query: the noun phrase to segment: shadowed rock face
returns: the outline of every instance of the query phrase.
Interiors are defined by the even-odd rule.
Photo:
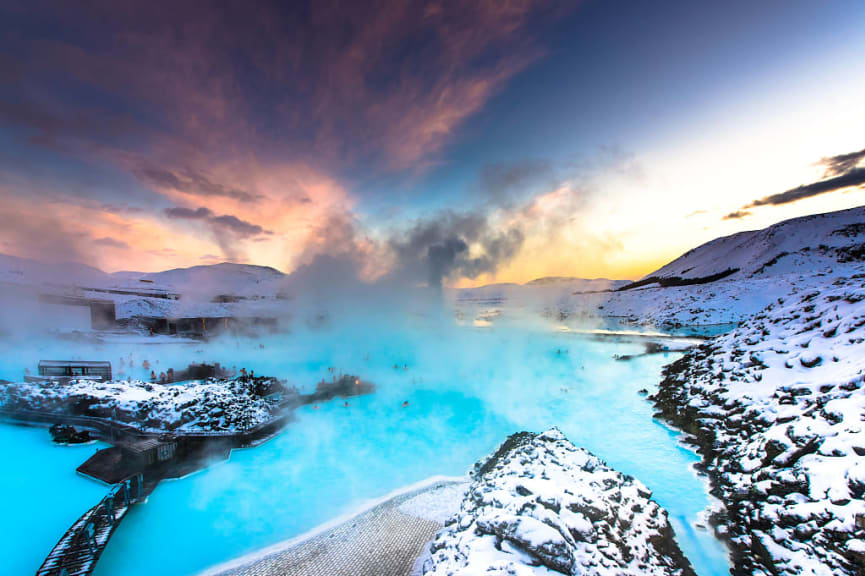
[[[478,574],[491,575],[590,574],[694,576],[694,572],[676,544],[665,511],[651,499],[651,492],[634,478],[616,472],[586,450],[574,447],[556,428],[541,434],[522,432],[511,436],[489,458],[477,463],[472,473],[473,483],[462,504],[461,510],[437,536],[431,547],[432,554],[423,567],[423,575]]]
[[[792,286],[793,295],[766,308],[731,333],[707,342],[667,367],[654,401],[662,416],[692,435],[699,448],[715,493],[727,508],[713,515],[718,533],[727,537],[732,548],[735,574],[818,575],[865,574],[865,391],[865,275],[842,279],[827,279],[820,285]]]

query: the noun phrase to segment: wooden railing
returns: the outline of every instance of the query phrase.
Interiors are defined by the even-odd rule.
[[[66,532],[52,550],[36,573],[36,576],[85,576],[90,574],[106,545],[131,505],[145,498],[144,477],[140,472],[114,485],[105,497],[96,505],[79,518]]]

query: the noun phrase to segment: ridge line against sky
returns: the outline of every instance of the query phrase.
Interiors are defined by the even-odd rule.
[[[0,9],[0,252],[32,258],[79,261],[105,269],[150,271],[227,260],[272,266],[288,272],[323,259],[346,262],[364,280],[400,275],[413,282],[470,285],[554,276],[636,278],[711,238],[810,213],[832,211],[863,204],[865,117],[861,96],[865,93],[865,5],[858,2],[730,2],[719,5],[625,1],[544,2],[537,0],[408,3],[391,0],[349,3],[328,0],[311,3],[184,3],[93,2],[83,6],[41,1],[8,1]]]

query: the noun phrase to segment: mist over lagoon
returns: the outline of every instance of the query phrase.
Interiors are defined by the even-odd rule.
[[[461,476],[513,430],[537,430],[555,426],[617,468],[641,478],[669,511],[680,541],[701,575],[726,573],[728,569],[724,548],[709,532],[692,527],[709,502],[704,484],[691,469],[698,457],[678,443],[677,434],[652,419],[652,408],[638,392],[657,385],[661,366],[676,354],[661,354],[618,363],[613,355],[638,354],[645,348],[641,341],[600,341],[561,331],[562,323],[517,311],[483,327],[456,323],[449,307],[428,315],[335,318],[327,327],[310,330],[303,323],[289,334],[249,339],[226,336],[206,343],[128,344],[58,342],[50,338],[14,345],[14,362],[3,362],[0,377],[11,378],[39,358],[58,354],[126,360],[125,377],[147,377],[141,361],[162,367],[185,361],[218,362],[284,378],[302,389],[311,389],[333,366],[376,382],[375,394],[350,399],[348,407],[340,400],[298,410],[295,419],[275,438],[259,447],[232,451],[230,459],[182,479],[162,482],[145,504],[134,509],[117,532],[98,565],[95,574],[190,574],[299,535],[399,488],[436,475]],[[3,552],[24,569],[33,569],[69,518],[55,511],[47,499],[39,524],[52,523],[43,540]],[[47,466],[46,454],[57,452],[47,436],[2,425],[11,440],[28,442],[33,459]],[[81,479],[64,470],[67,486],[57,491],[80,493]],[[8,489],[10,508],[30,501]],[[73,448],[79,459],[86,448]]]

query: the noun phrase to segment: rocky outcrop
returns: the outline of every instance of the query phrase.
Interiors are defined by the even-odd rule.
[[[436,537],[423,568],[425,576],[456,575],[535,575],[566,574],[665,575],[694,576],[694,571],[677,546],[665,511],[651,499],[651,492],[634,478],[616,472],[586,450],[574,447],[556,428],[540,434],[523,432],[510,436],[494,454],[477,464],[472,473],[473,481],[459,512]]]
[[[180,385],[166,386],[135,380],[102,382],[86,380],[28,382],[10,383],[0,389],[0,407],[11,412],[26,411],[48,414],[91,417],[134,426],[145,431],[160,432],[243,431],[271,420],[281,413],[281,401],[277,397],[260,395],[263,378],[247,378],[194,380]]]
[[[713,513],[717,531],[728,539],[733,551],[734,574],[811,575],[865,574],[865,390],[865,275],[833,281],[825,279],[821,289],[801,288],[789,298],[776,302],[729,334],[705,343],[666,368],[665,377],[653,399],[662,416],[690,434],[702,453],[704,467],[725,510]]]
[[[93,440],[89,431],[85,430],[77,430],[72,426],[59,424],[55,424],[49,429],[53,442],[60,444],[79,444],[89,442]]]

